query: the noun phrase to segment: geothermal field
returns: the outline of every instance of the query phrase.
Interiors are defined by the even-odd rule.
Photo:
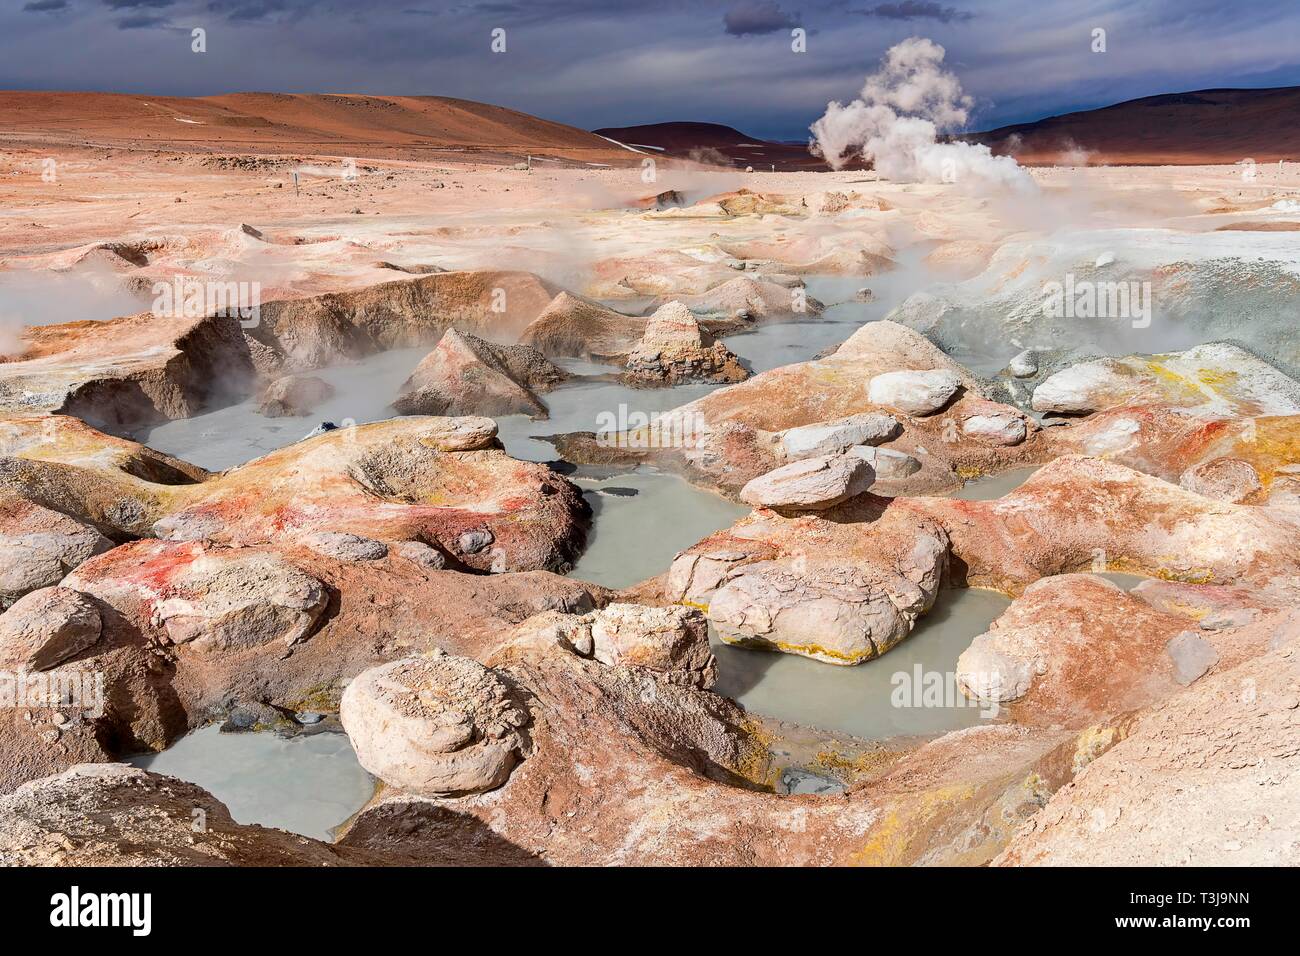
[[[0,862],[18,865],[1271,865],[1300,864],[1300,335],[1300,155],[1110,158],[1076,122],[1070,151],[1019,162],[1001,140],[942,136],[969,105],[939,46],[916,38],[892,48],[857,98],[812,117],[812,148],[731,140],[711,150],[596,134],[493,106],[433,98],[260,93],[191,99],[121,94],[0,93],[0,758]]]

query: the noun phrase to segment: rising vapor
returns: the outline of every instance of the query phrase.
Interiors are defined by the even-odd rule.
[[[858,156],[871,162],[882,177],[901,182],[952,182],[980,191],[991,188],[1035,190],[1033,179],[1010,156],[994,156],[987,146],[960,142],[938,142],[939,134],[965,126],[974,100],[962,91],[958,77],[943,68],[945,49],[927,38],[912,37],[890,48],[879,71],[867,77],[858,98],[846,105],[832,100],[822,117],[810,127],[814,138],[809,147],[837,170]]]

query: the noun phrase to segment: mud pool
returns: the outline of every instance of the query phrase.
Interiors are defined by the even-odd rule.
[[[375,786],[373,778],[359,765],[345,733],[325,732],[284,737],[271,732],[222,733],[216,723],[188,734],[160,753],[130,757],[126,763],[200,785],[226,804],[236,822],[274,827],[325,841],[333,841],[332,831],[359,810],[372,796]]]
[[[710,534],[729,526],[749,512],[749,508],[692,486],[675,476],[639,469],[633,473],[598,481],[581,479],[577,480],[593,510],[593,523],[586,549],[574,568],[572,576],[613,588],[623,588],[664,572],[676,554]]]
[[[958,657],[1011,602],[1004,594],[978,589],[944,589],[930,613],[921,618],[913,633],[881,657],[855,666],[834,666],[791,654],[733,647],[711,637],[720,672],[715,691],[738,701],[750,710],[783,720],[873,740],[940,733],[987,722],[986,711],[957,692],[954,676]],[[895,697],[902,701],[904,689],[914,689],[913,703],[924,703],[916,678],[918,666],[923,674],[942,673],[946,699],[956,706],[895,706]]]
[[[911,635],[881,659],[853,667],[835,667],[792,655],[730,647],[714,640],[721,674],[717,690],[755,711],[784,720],[871,739],[936,734],[989,719],[956,692],[952,677],[958,656],[1010,603],[1003,595],[975,589],[947,589]],[[190,735],[149,765],[205,784],[251,822],[288,821],[275,824],[319,835],[346,818],[369,795],[368,778],[356,765],[345,739],[323,735],[286,741],[270,735],[221,735],[213,727]],[[666,571],[676,553],[747,514],[750,509],[647,466],[614,473],[582,468],[570,474],[594,510],[587,548],[571,574],[613,588],[626,587]],[[215,470],[231,467],[303,438],[323,420],[346,426],[392,417],[390,403],[428,348],[394,350],[315,373],[335,387],[335,396],[308,417],[264,419],[251,400],[189,419],[165,423],[140,437],[154,447]],[[657,389],[631,388],[612,380],[618,367],[576,360],[559,363],[579,378],[544,395],[550,414],[545,420],[512,415],[498,419],[499,437],[508,453],[518,459],[553,462],[557,452],[544,436],[580,431],[596,432],[626,427],[631,416],[656,416],[721,387],[704,383]],[[860,303],[851,300],[862,279],[810,280],[809,291],[830,305],[823,316],[798,322],[772,323],[726,337],[727,344],[756,372],[808,359],[835,347],[887,308],[887,302]],[[953,706],[895,706],[899,681],[914,680],[916,667],[941,674]],[[1016,488],[1037,469],[1030,467],[973,480],[954,495],[965,499],[994,499]],[[283,777],[281,760],[310,762],[290,801],[266,779]],[[326,799],[310,794],[312,780]]]

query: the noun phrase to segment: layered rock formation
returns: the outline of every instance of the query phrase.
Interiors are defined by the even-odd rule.
[[[276,829],[236,824],[225,805],[197,785],[116,764],[80,763],[57,775],[33,781],[8,794],[0,795],[0,863],[11,866],[135,866],[348,866],[401,864],[401,856],[333,846]]]
[[[722,343],[703,330],[693,313],[681,303],[673,302],[660,306],[649,319],[643,334],[626,358],[624,379],[634,384],[671,385],[692,381],[735,382],[748,378],[748,372],[737,357]]]
[[[432,352],[421,361],[405,384],[393,407],[402,414],[502,416],[516,414],[546,417],[546,407],[536,393],[550,389],[567,378],[567,374],[548,360],[537,350],[527,346],[497,346],[473,335],[449,328]]]
[[[10,467],[0,478],[0,484],[117,537],[152,536],[178,541],[205,540],[242,546],[275,542],[320,532],[350,533],[386,541],[418,541],[434,545],[465,567],[488,571],[568,568],[582,547],[589,510],[575,487],[546,466],[511,460],[494,441],[495,425],[490,419],[415,417],[331,431],[281,449],[241,467],[213,476],[130,443],[108,438],[69,418],[13,421]],[[33,574],[33,586],[55,583]],[[103,548],[89,539],[81,548]]]
[[[120,431],[171,419],[189,417],[211,404],[241,398],[252,386],[255,371],[252,353],[239,319],[229,315],[182,317],[147,312],[103,322],[78,322],[34,328],[28,332],[25,351],[14,361],[0,362],[0,413],[25,414],[48,412],[73,415],[108,431]]]
[[[862,776],[871,783],[831,797],[777,795],[768,789],[775,773],[770,733],[726,699],[667,678],[673,673],[625,663],[604,664],[581,647],[582,626],[551,614],[523,623],[486,664],[527,696],[532,750],[499,788],[449,799],[386,790],[354,819],[341,843],[353,849],[435,855],[439,846],[511,847],[515,863],[684,865],[851,864],[911,863],[937,860],[986,861],[1047,794],[1069,778],[1046,759],[1067,735],[993,727],[975,728],[904,755],[888,754]]]
[[[282,356],[287,368],[309,369],[394,348],[433,343],[450,327],[500,341],[516,341],[527,325],[541,313],[560,290],[530,273],[488,270],[438,273],[348,291],[263,303],[258,325],[248,331],[251,337]]]

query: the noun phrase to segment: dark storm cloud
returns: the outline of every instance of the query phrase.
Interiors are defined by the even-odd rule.
[[[849,102],[889,47],[911,35],[929,36],[948,50],[947,62],[977,102],[972,127],[987,128],[1154,94],[1230,86],[1300,85],[1300,8],[1294,0],[1255,0],[1248,15],[1217,0],[924,0],[481,0],[0,0],[0,89],[87,89],[185,96],[252,90],[444,95],[494,103],[586,128],[677,120],[724,122],[757,137],[800,140],[831,99]],[[783,30],[810,25],[806,53],[794,52]],[[195,26],[207,29],[207,54],[193,53],[188,32]],[[1109,53],[1093,54],[1090,48],[1093,28],[1106,28]],[[491,31],[505,29],[509,52],[492,53]]]
[[[799,15],[785,13],[775,0],[739,0],[725,14],[723,20],[725,32],[733,36],[757,35],[773,33],[780,30],[790,29],[799,25]]]
[[[888,3],[858,11],[863,15],[895,20],[907,21],[921,19],[930,19],[945,23],[972,19],[974,14],[925,0],[903,0],[899,3]]]
[[[247,22],[251,23],[273,20],[295,19],[309,14],[312,4],[309,0],[232,0],[212,0],[207,5],[207,10],[220,16],[230,22]],[[330,4],[319,3],[320,8],[330,8]]]
[[[147,15],[131,15],[116,21],[118,29],[122,31],[148,29],[154,27],[168,26],[170,22],[165,16]]]

